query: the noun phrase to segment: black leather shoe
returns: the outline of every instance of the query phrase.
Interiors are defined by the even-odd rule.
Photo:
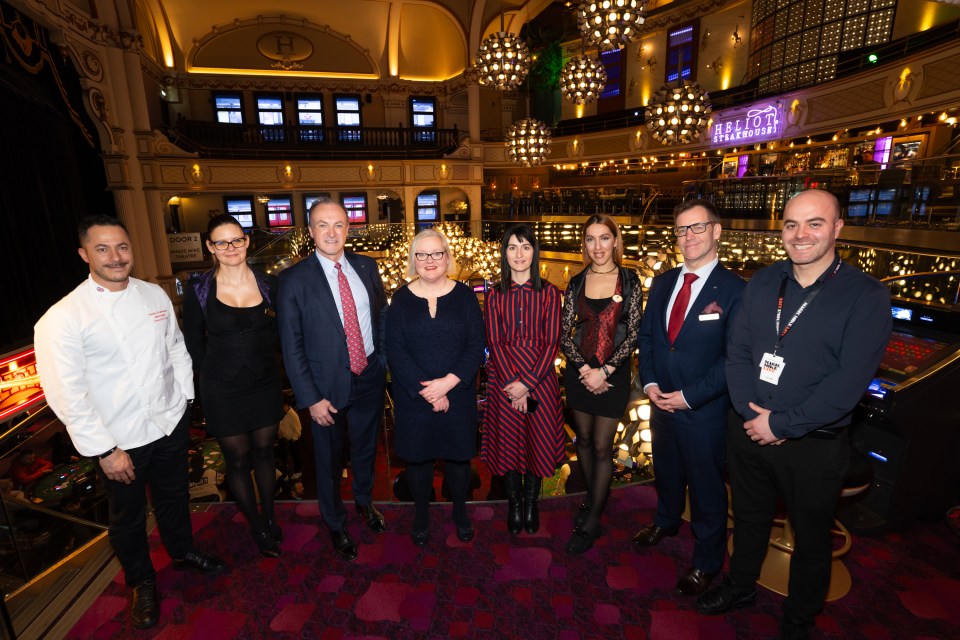
[[[138,629],[146,629],[157,625],[159,614],[159,601],[155,579],[149,579],[139,583],[133,587],[130,617],[132,625]]]
[[[786,617],[781,621],[780,632],[780,640],[811,640],[813,636],[813,630],[814,624],[803,622],[794,618]]]
[[[638,546],[645,547],[655,546],[665,538],[677,535],[677,531],[671,532],[661,528],[655,524],[651,524],[640,530],[632,539],[633,544]]]
[[[691,568],[685,575],[680,578],[676,585],[674,590],[675,594],[685,596],[698,596],[704,592],[717,573],[707,573],[695,568]]]
[[[411,536],[412,541],[417,547],[422,547],[426,546],[429,541],[429,531],[430,530],[426,529],[422,531],[412,531]]]
[[[709,615],[721,614],[733,609],[752,605],[756,598],[756,591],[755,587],[746,588],[737,586],[730,581],[729,577],[725,577],[719,586],[704,593],[698,598],[696,605],[699,612]]]
[[[260,552],[264,557],[273,558],[277,558],[280,554],[280,550],[276,540],[269,530],[262,531],[251,531],[252,537]]]
[[[356,504],[356,512],[359,513],[371,530],[378,533],[386,531],[386,525],[384,516],[377,510],[373,504],[365,505]]]
[[[190,550],[182,559],[173,559],[173,569],[181,571],[188,570],[207,575],[214,575],[224,570],[227,566],[225,562],[216,556],[197,550]]]
[[[279,542],[283,540],[283,531],[281,527],[273,520],[267,520],[266,523],[267,530],[268,530],[276,541]]]
[[[341,557],[346,560],[351,561],[356,559],[358,554],[358,549],[356,544],[351,538],[346,529],[337,531],[331,530],[330,532],[335,552]]]
[[[582,502],[579,506],[576,514],[574,518],[574,528],[580,528],[585,523],[591,509],[591,505],[587,502]]]
[[[591,532],[581,527],[575,528],[572,536],[565,548],[566,553],[573,555],[579,555],[589,550],[593,545],[594,541],[600,537],[602,530],[599,524],[595,531]]]
[[[462,542],[470,542],[474,538],[475,532],[474,527],[470,524],[465,527],[456,526],[456,535],[458,539]]]

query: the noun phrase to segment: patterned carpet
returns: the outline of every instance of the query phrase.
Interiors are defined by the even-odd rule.
[[[388,521],[388,532],[374,535],[353,516],[350,530],[360,544],[359,559],[349,564],[334,556],[326,529],[319,528],[316,503],[282,503],[278,516],[286,535],[279,560],[259,557],[236,509],[228,504],[194,516],[197,546],[220,553],[232,566],[228,573],[211,579],[173,571],[154,533],[154,558],[163,605],[159,626],[141,633],[131,628],[127,615],[128,590],[116,579],[72,629],[70,638],[272,638],[365,639],[437,638],[703,640],[762,639],[776,637],[782,597],[760,588],[757,606],[714,618],[697,614],[692,600],[671,595],[678,574],[686,569],[693,541],[687,528],[652,551],[634,552],[630,537],[652,517],[656,497],[652,487],[634,486],[613,491],[604,524],[605,534],[585,556],[570,557],[563,553],[578,496],[542,501],[542,531],[512,540],[505,527],[505,503],[476,503],[469,508],[479,535],[468,545],[457,541],[447,505],[432,507],[431,543],[421,551],[410,542],[411,506],[388,504],[380,506]],[[846,562],[854,578],[854,590],[842,600],[828,604],[817,622],[817,639],[922,640],[957,638],[960,627],[960,541],[944,521],[916,524],[905,534],[874,538],[857,537]]]

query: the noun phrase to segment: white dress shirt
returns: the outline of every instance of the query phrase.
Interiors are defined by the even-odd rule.
[[[365,353],[368,357],[374,352],[374,345],[371,318],[371,308],[367,290],[359,275],[342,254],[339,262],[341,269],[346,276],[353,296],[364,345]],[[342,326],[345,326],[338,276],[336,266],[337,262],[333,261],[317,251],[315,253],[323,270],[334,298]]]
[[[169,298],[159,286],[132,278],[123,292],[110,292],[96,284],[91,277],[50,308],[36,324],[34,337],[38,371],[48,404],[64,424],[77,450],[84,456],[97,456],[115,447],[130,449],[148,444],[172,432],[184,414],[188,400],[194,397],[192,365]]]

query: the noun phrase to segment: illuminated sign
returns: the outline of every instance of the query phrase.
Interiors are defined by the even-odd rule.
[[[720,114],[714,115],[711,134],[713,146],[739,145],[781,138],[783,118],[779,106],[775,103],[762,103],[751,107],[745,113],[739,109],[736,115],[725,116]]]
[[[41,387],[36,367],[36,358],[33,348],[22,352],[0,356],[0,421],[27,410],[44,399],[45,395]]]

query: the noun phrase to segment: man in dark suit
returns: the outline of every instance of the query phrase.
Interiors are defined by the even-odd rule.
[[[651,424],[658,506],[654,521],[633,537],[635,546],[653,546],[679,531],[686,493],[689,487],[692,529],[696,538],[692,566],[679,580],[674,591],[680,595],[700,595],[723,566],[727,511],[727,494],[724,480],[725,438],[729,403],[725,373],[725,351],[728,327],[738,307],[744,281],[718,263],[718,247],[721,229],[718,212],[711,202],[693,199],[676,206],[674,232],[685,264],[654,279],[638,337],[640,372],[645,392],[653,403]]]
[[[371,502],[376,444],[384,403],[385,369],[379,344],[380,313],[385,303],[385,293],[376,262],[369,257],[343,252],[349,224],[345,209],[333,199],[321,198],[310,207],[308,227],[317,251],[280,275],[278,317],[284,362],[300,408],[309,408],[316,461],[318,501],[323,519],[330,530],[335,551],[348,561],[357,558],[357,547],[346,528],[346,512],[340,494],[344,441],[349,434],[355,507],[372,531],[385,531],[385,520]]]

